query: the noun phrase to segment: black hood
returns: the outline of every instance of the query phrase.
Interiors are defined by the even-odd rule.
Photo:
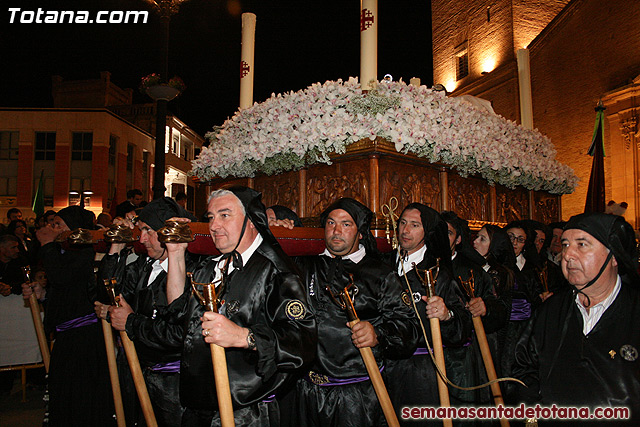
[[[370,227],[373,216],[373,212],[366,206],[352,198],[342,198],[335,202],[323,211],[320,216],[321,226],[325,227],[326,221],[330,213],[335,210],[341,209],[347,212],[353,219],[359,232],[362,236],[360,242],[364,247],[367,253],[371,255],[378,253],[377,247],[374,236],[371,232]]]

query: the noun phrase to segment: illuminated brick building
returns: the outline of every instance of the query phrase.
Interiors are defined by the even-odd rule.
[[[19,207],[26,218],[32,216],[31,207],[41,172],[44,171],[45,208],[57,210],[80,201],[78,193],[92,191],[92,195],[85,197],[85,205],[97,214],[109,210],[114,199],[117,204],[125,200],[127,191],[134,188],[142,189],[145,200],[150,200],[153,174],[155,118],[155,104],[132,105],[132,89],[123,90],[112,83],[108,72],[103,72],[100,79],[64,82],[57,76],[53,78],[53,90],[54,108],[0,108],[0,214],[4,219],[7,208]],[[179,119],[170,115],[167,119],[165,194],[173,197],[179,190],[188,193],[189,206],[193,210],[195,183],[186,176],[191,167],[190,162],[201,148],[204,140]]]
[[[432,0],[434,83],[442,83],[453,96],[468,94],[491,100],[495,112],[513,121],[521,123],[521,100],[519,70],[526,76],[527,66],[530,70],[532,125],[550,138],[558,150],[558,159],[573,168],[581,180],[575,193],[561,197],[563,219],[583,211],[592,158],[586,154],[592,138],[595,116],[594,108],[601,99],[605,107],[605,164],[606,198],[630,204],[625,217],[636,229],[640,224],[639,174],[637,122],[640,82],[640,9],[636,3],[623,0],[600,1],[594,0],[542,0],[534,2],[523,0],[471,0],[463,2],[452,0]],[[520,65],[517,52],[523,49]]]

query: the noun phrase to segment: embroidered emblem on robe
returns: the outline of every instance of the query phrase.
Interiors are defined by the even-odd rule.
[[[289,319],[294,320],[300,319],[304,317],[306,313],[306,309],[303,303],[299,300],[292,300],[287,303],[286,308],[286,314]]]

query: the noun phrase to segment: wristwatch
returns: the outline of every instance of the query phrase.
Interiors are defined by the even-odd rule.
[[[249,332],[248,333],[246,340],[248,345],[248,349],[251,350],[257,349],[256,348],[255,336],[251,330],[252,329],[248,329]]]
[[[447,320],[445,321],[448,321],[454,318],[454,313],[449,308],[448,312],[448,316],[449,316]]]

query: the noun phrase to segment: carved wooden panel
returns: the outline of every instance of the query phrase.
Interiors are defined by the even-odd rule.
[[[522,188],[518,188],[514,190],[509,189],[503,186],[496,185],[496,206],[497,210],[496,215],[496,221],[508,223],[512,221],[524,219],[528,218],[529,214],[529,206],[528,191]]]
[[[388,203],[391,197],[395,197],[398,199],[400,212],[409,203],[416,202],[424,204],[440,212],[442,206],[441,199],[441,191],[438,172],[435,168],[424,167],[392,161],[381,161],[379,174],[380,184],[380,199],[381,203]]]
[[[369,207],[369,167],[367,159],[360,159],[326,165],[322,165],[309,168],[307,172],[306,207],[307,216],[319,216],[322,211],[333,202],[343,197],[352,197]]]
[[[236,185],[241,186],[250,186],[249,179],[247,178],[229,178],[222,180],[217,180],[211,184],[207,184],[210,193],[218,189],[225,187],[236,186]]]
[[[445,192],[441,187],[440,172],[441,165],[432,165],[425,159],[419,159],[414,156],[390,155],[387,150],[379,147],[362,146],[356,151],[332,158],[334,165],[321,164],[311,166],[302,171],[284,173],[277,176],[260,176],[253,179],[236,179],[220,180],[210,184],[214,189],[226,184],[249,185],[263,193],[263,201],[266,206],[278,204],[288,207],[298,213],[302,212],[306,225],[311,225],[325,208],[341,197],[351,197],[370,207],[378,216],[373,226],[382,224],[383,220],[379,206],[370,206],[375,197],[379,205],[388,203],[393,195],[397,198],[400,209],[412,202],[420,202],[439,211],[443,208],[442,200]],[[446,191],[449,210],[455,211],[458,215],[471,221],[492,221],[505,223],[529,217],[529,191],[522,188],[511,190],[499,185],[495,186],[495,217],[493,212],[492,189],[483,179],[475,177],[461,177],[454,172],[448,170],[448,186]],[[545,223],[559,219],[559,197],[542,192],[533,194],[533,217]],[[377,176],[377,183],[371,180]]]
[[[560,219],[559,212],[558,196],[540,192],[534,192],[534,219],[545,224],[558,221]]]
[[[287,207],[298,213],[298,202],[300,191],[298,177],[298,171],[294,172],[287,172],[279,175],[271,176],[260,176],[255,178],[254,188],[262,193],[262,200],[265,206],[280,205]]]
[[[448,172],[448,194],[449,210],[454,212],[460,217],[469,220],[482,220],[486,221],[490,220],[490,202],[489,187],[487,183],[480,179],[468,177],[464,178],[454,173]]]

